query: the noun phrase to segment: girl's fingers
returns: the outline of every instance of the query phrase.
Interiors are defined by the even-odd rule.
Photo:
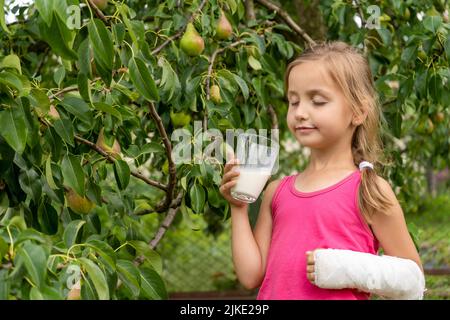
[[[229,189],[237,183],[237,181],[235,180],[231,180],[233,181],[230,181],[222,185],[219,189],[220,191],[224,192]]]
[[[314,263],[314,251],[310,252],[312,251],[308,251],[306,252],[307,256],[307,264],[309,265],[313,265]]]
[[[238,176],[240,173],[237,171],[230,171],[223,175],[223,180],[224,182],[229,180],[234,177]]]
[[[314,265],[308,265],[307,268],[307,272],[310,273],[314,273],[315,267],[314,269]]]
[[[314,273],[308,273],[307,276],[308,280],[313,284],[315,284]]]
[[[232,169],[232,167],[237,165],[238,163],[238,159],[234,158],[232,159],[228,162],[225,164],[224,169],[224,173],[226,173]]]

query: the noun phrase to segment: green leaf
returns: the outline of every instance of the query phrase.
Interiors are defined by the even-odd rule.
[[[41,196],[42,192],[42,186],[40,182],[40,177],[35,170],[31,169],[30,170],[22,171],[19,176],[19,183],[23,191],[30,196],[36,202],[38,202]]]
[[[82,264],[85,268],[87,272],[93,283],[97,293],[100,300],[109,300],[110,296],[109,295],[109,290],[105,275],[99,267],[95,263],[88,259],[83,257],[78,259]]]
[[[5,17],[5,12],[4,8],[5,8],[4,4],[4,0],[0,0],[0,25],[5,32],[10,33],[10,31],[7,26],[6,24]]]
[[[79,196],[85,197],[85,192],[84,173],[79,160],[76,156],[66,154],[62,160],[61,166],[62,174],[64,179],[64,183],[70,187],[77,192]]]
[[[233,74],[233,76],[235,80],[239,86],[241,90],[245,100],[247,100],[249,96],[249,89],[246,83],[242,78],[235,74]]]
[[[432,74],[428,82],[428,91],[434,103],[438,104],[439,102],[440,104],[443,88],[442,82],[439,74],[437,73],[433,73],[435,74]]]
[[[74,131],[73,126],[71,121],[67,119],[57,119],[53,124],[53,126],[57,134],[67,143],[73,147],[74,145]]]
[[[128,65],[130,77],[137,90],[142,96],[149,101],[159,101],[159,95],[154,81],[147,67],[144,62],[139,58],[134,57],[130,59]]]
[[[194,186],[190,189],[189,193],[192,207],[195,213],[201,213],[203,209],[205,202],[205,194],[204,190],[202,186],[198,184],[194,184]]]
[[[87,221],[81,220],[73,220],[66,226],[63,235],[63,239],[65,244],[67,248],[70,248],[75,243],[78,233],[81,228],[86,222]]]
[[[54,181],[52,172],[51,163],[51,155],[49,155],[46,161],[45,171],[45,175],[48,185],[49,183],[50,188],[54,190],[59,189]]]
[[[114,250],[113,250],[109,244],[103,241],[95,239],[89,239],[86,243],[87,246],[91,248],[98,253],[102,261],[102,262],[108,269],[111,273],[115,272],[116,266],[116,259]]]
[[[77,82],[80,94],[83,98],[86,102],[87,101],[91,102],[92,100],[90,86],[89,80],[86,74],[80,72],[78,75]]]
[[[74,38],[74,32],[68,29],[64,20],[63,22],[57,12],[53,11],[53,17],[51,21],[51,26],[48,26],[43,20],[38,23],[41,36],[51,47],[54,52],[62,57],[62,58],[70,60],[77,60],[78,58],[76,52],[72,50],[72,46]]]
[[[2,260],[4,256],[5,256],[8,251],[8,245],[4,239],[0,236],[0,265],[2,262]],[[0,281],[1,283],[1,279]]]
[[[442,18],[439,16],[427,16],[423,21],[424,28],[430,31],[435,34],[440,26],[442,25]]]
[[[48,114],[50,107],[50,101],[47,95],[43,90],[34,88],[30,91],[30,96],[29,96],[31,103],[32,106],[42,111],[43,113]]]
[[[119,259],[117,262],[117,269],[119,277],[123,282],[123,283],[131,292],[136,298],[139,295],[140,291],[140,285],[141,279],[139,270],[132,262],[127,260]]]
[[[168,297],[165,285],[162,279],[158,273],[154,270],[150,268],[144,268],[146,267],[140,269],[141,283],[141,293],[145,298],[152,299],[168,299]]]
[[[51,204],[47,203],[42,203],[38,210],[38,220],[43,232],[47,233],[47,234],[51,235],[55,234],[58,230],[58,218],[59,220],[58,214],[55,209]]]
[[[18,108],[17,106],[13,106],[5,111],[0,111],[0,134],[6,141],[17,153],[22,154],[26,146],[27,137],[28,133],[28,129],[25,121],[25,117],[23,113],[22,108]]]
[[[121,160],[115,160],[114,163],[114,173],[116,181],[120,190],[124,190],[128,186],[130,179],[130,169],[128,165],[125,161]]]
[[[261,70],[262,68],[262,67],[260,63],[255,57],[251,56],[248,58],[248,62],[251,67],[255,70]]]
[[[112,79],[112,72],[114,57],[114,51],[111,33],[109,31],[101,20],[97,19],[93,19],[88,25],[90,44],[93,49],[94,55],[94,59],[98,70],[102,78],[109,87]]]
[[[175,98],[179,94],[181,89],[181,85],[178,77],[171,65],[165,58],[161,56],[158,61],[158,65],[162,67],[162,75],[161,79],[160,86],[167,95],[167,102],[173,99],[175,93]]]
[[[155,269],[158,273],[162,273],[162,261],[161,257],[157,251],[151,249],[147,243],[143,241],[133,240],[131,240],[127,242],[136,250],[137,254],[144,257],[146,262],[147,261],[148,261],[154,270]]]
[[[11,68],[16,70],[20,73],[18,74],[22,74],[20,60],[18,56],[14,54],[10,54],[10,55],[5,56],[0,64],[0,68]]]
[[[46,276],[46,269],[47,257],[45,252],[42,246],[38,245],[28,242],[22,247],[18,250],[18,254],[24,263],[25,267],[33,282],[40,289],[44,284]]]
[[[61,66],[57,68],[53,75],[53,78],[55,82],[60,89],[61,85],[61,84],[64,79],[66,73],[65,70],[64,66]]]
[[[122,117],[121,113],[112,106],[106,103],[100,102],[94,102],[93,105],[95,109],[103,112],[108,113],[112,115],[117,118],[121,123],[122,121]]]
[[[9,298],[10,285],[10,281],[8,278],[8,270],[4,269],[0,269],[0,300],[8,300]]]
[[[66,96],[59,104],[63,106],[65,110],[72,114],[79,119],[89,125],[93,122],[92,113],[90,109],[88,104],[83,100],[77,97],[73,96]]]
[[[53,10],[53,6],[54,0],[36,0],[35,3],[36,8],[42,18],[46,23],[49,27],[51,26]]]
[[[21,80],[18,75],[8,71],[4,71],[0,73],[0,85],[1,83],[11,88],[16,89],[21,94],[24,89],[23,84]]]

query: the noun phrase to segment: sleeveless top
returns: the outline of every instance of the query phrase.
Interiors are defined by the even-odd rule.
[[[295,188],[296,175],[287,176],[282,179],[274,193],[271,204],[272,218],[272,236],[267,261],[265,275],[257,296],[257,300],[278,300],[282,299],[309,300],[326,300],[330,299],[349,300],[362,300],[370,298],[370,294],[353,289],[322,289],[310,283],[306,274],[306,251],[310,251],[320,248],[346,249],[366,253],[377,254],[379,243],[365,222],[358,206],[358,193],[361,176],[358,169],[338,182],[330,186],[314,192],[301,192]]]

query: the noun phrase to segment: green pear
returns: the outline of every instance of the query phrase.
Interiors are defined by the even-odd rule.
[[[120,155],[121,149],[119,142],[115,138],[112,146],[108,145],[105,138],[104,133],[104,128],[102,128],[99,133],[96,144],[99,147],[111,156],[117,159],[120,159]]]
[[[222,101],[220,93],[220,89],[218,85],[212,85],[210,89],[210,95],[211,101],[212,101],[217,104],[220,104]]]
[[[188,124],[191,120],[191,116],[190,115],[183,112],[174,113],[172,109],[170,112],[170,116],[172,123],[175,128],[182,127],[183,127]]]
[[[204,49],[205,46],[204,41],[200,35],[199,35],[194,26],[192,23],[189,23],[184,34],[181,39],[180,44],[181,48],[184,52],[190,56],[196,56],[200,54]]]
[[[75,212],[84,215],[89,213],[95,206],[95,204],[86,197],[82,197],[72,189],[70,187],[66,193],[66,197],[69,208],[73,210]]]
[[[104,10],[107,6],[108,2],[108,0],[92,0],[92,1],[100,10]]]
[[[223,11],[221,11],[221,15],[218,22],[216,29],[216,37],[221,40],[225,40],[227,39],[231,36],[232,32],[232,27],[230,23],[226,17]]]

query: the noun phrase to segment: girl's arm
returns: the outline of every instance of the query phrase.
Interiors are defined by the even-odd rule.
[[[232,253],[234,266],[238,279],[243,286],[248,289],[253,289],[260,286],[264,277],[268,253],[271,239],[272,227],[271,205],[273,195],[280,181],[276,180],[269,183],[265,189],[256,224],[253,231],[249,222],[247,208],[244,210],[237,208],[232,208],[231,212],[232,234]]]
[[[374,234],[382,247],[385,255],[393,256],[413,260],[420,268],[423,271],[421,260],[413,241],[408,231],[406,223],[402,209],[389,183],[381,177],[378,177],[378,185],[382,191],[389,199],[393,205],[389,208],[388,212],[375,214],[372,219],[372,224],[371,224]]]

